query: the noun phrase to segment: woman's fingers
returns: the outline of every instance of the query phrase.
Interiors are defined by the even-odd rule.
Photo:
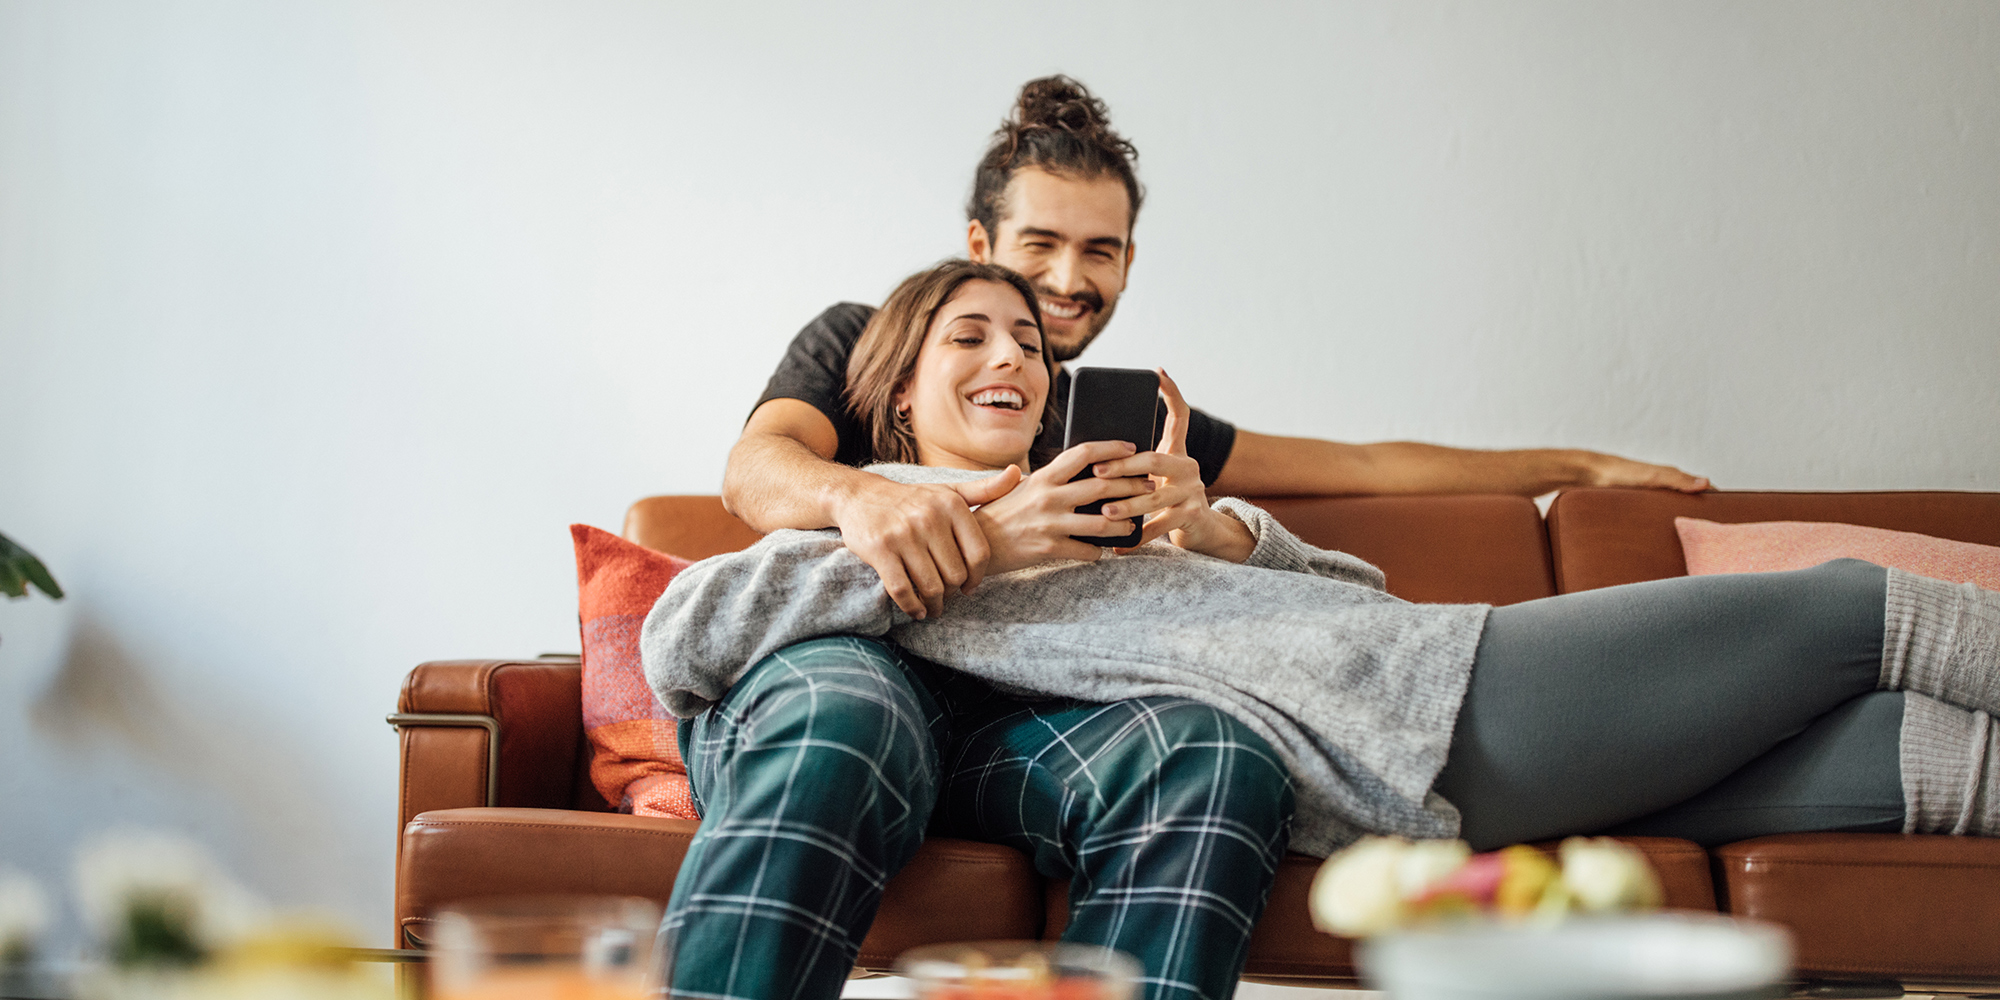
[[[1131,443],[1120,441],[1096,441],[1081,443],[1062,452],[1045,467],[1034,474],[1034,478],[1041,478],[1046,481],[1066,482],[1074,478],[1085,468],[1097,463],[1133,455],[1136,449]]]
[[[1173,508],[1149,519],[1143,526],[1139,544],[1144,545],[1166,535],[1170,532],[1184,528],[1191,524],[1200,511],[1184,505],[1178,505]]]
[[[1050,520],[1051,528],[1057,539],[1068,539],[1073,536],[1104,538],[1116,538],[1130,534],[1132,527],[1127,519],[1085,514],[1069,514]]]
[[[1067,559],[1086,562],[1098,561],[1103,555],[1104,547],[1071,539],[1066,537],[1052,547],[1051,559]],[[1114,533],[1111,537],[1124,534],[1124,529]]]
[[[1093,473],[1104,478],[1152,477],[1160,480],[1200,482],[1200,464],[1187,456],[1153,452],[1144,452],[1130,457],[1101,462],[1093,466]]]
[[[1120,478],[1085,479],[1048,488],[1044,495],[1050,508],[1071,509],[1096,501],[1121,501],[1148,494],[1158,487],[1153,480],[1143,477],[1126,477]]]
[[[1160,385],[1160,393],[1167,403],[1168,415],[1157,450],[1169,454],[1186,456],[1186,436],[1190,418],[1190,409],[1173,379],[1161,368],[1155,368]]]
[[[1164,477],[1154,480],[1156,488],[1149,492],[1113,501],[1105,506],[1104,511],[1108,517],[1142,517],[1183,508],[1194,511],[1207,506],[1206,494],[1197,473],[1184,477]]]

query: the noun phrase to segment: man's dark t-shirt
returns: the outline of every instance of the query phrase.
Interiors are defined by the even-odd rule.
[[[846,407],[843,393],[849,356],[875,310],[869,306],[844,302],[829,308],[798,333],[756,404],[777,398],[799,399],[815,407],[832,422],[838,441],[837,462],[862,467],[875,459],[858,422]],[[1188,455],[1199,463],[1204,482],[1213,484],[1230,454],[1236,433],[1234,426],[1198,410],[1192,410],[1187,438]],[[1066,412],[1070,383],[1068,371],[1061,371],[1049,406],[1052,413]],[[1061,447],[1059,422],[1049,421],[1041,444],[1053,452]],[[1162,402],[1161,423],[1166,419]]]

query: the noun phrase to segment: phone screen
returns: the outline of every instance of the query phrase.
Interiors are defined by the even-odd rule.
[[[1158,441],[1158,377],[1152,370],[1107,368],[1081,368],[1073,370],[1064,427],[1064,449],[1089,441],[1120,440],[1132,443],[1138,451],[1154,450]],[[1071,536],[1077,540],[1102,546],[1136,546],[1141,534],[1139,520],[1134,517],[1130,534],[1116,537]],[[1097,514],[1106,501],[1096,501],[1078,508],[1078,513]],[[1092,477],[1088,466],[1072,482]]]

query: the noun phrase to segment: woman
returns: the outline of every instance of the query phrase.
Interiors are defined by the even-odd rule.
[[[701,562],[680,574],[647,617],[641,642],[649,679],[665,706],[686,718],[718,700],[750,664],[796,640],[830,634],[886,635],[908,651],[1014,692],[1103,701],[1171,694],[1202,699],[1235,716],[1272,744],[1292,770],[1298,799],[1292,846],[1323,855],[1364,833],[1467,838],[1477,848],[1605,828],[1719,841],[1773,832],[1838,828],[2000,834],[2000,747],[1989,713],[2000,711],[2000,596],[1847,560],[1792,573],[1675,579],[1499,607],[1408,604],[1383,592],[1381,571],[1353,557],[1306,546],[1260,509],[1233,498],[1210,502],[1183,444],[1188,410],[1171,378],[1160,377],[1170,414],[1151,478],[1132,477],[1129,445],[1096,441],[1050,457],[1031,455],[1053,380],[1031,291],[1009,275],[957,260],[911,277],[894,293],[858,343],[849,368],[849,396],[878,453],[902,460],[874,470],[906,482],[951,483],[1001,474],[1020,482],[977,513],[992,548],[988,580],[923,621],[904,615],[834,532],[778,531],[746,551]],[[1117,502],[1099,516],[1073,513],[1085,501],[1153,494],[1141,546],[1111,554],[1068,536],[1125,534]]]

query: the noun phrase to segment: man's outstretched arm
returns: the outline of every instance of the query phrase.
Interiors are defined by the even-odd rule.
[[[1006,475],[959,486],[905,485],[835,462],[839,439],[830,420],[811,404],[792,398],[773,398],[758,406],[731,452],[723,483],[724,507],[757,530],[840,528],[845,545],[877,571],[894,603],[917,619],[941,612],[944,590],[978,585],[990,553],[985,538],[968,505],[992,501],[1010,490],[1017,479]]]
[[[1709,480],[1676,469],[1589,451],[1572,449],[1470,450],[1411,442],[1390,442],[1356,445],[1315,439],[1273,436],[1238,430],[1230,455],[1212,488],[1217,492],[1250,496],[1439,493],[1503,493],[1534,496],[1567,487],[1594,486],[1653,487],[1695,493],[1710,488]]]

